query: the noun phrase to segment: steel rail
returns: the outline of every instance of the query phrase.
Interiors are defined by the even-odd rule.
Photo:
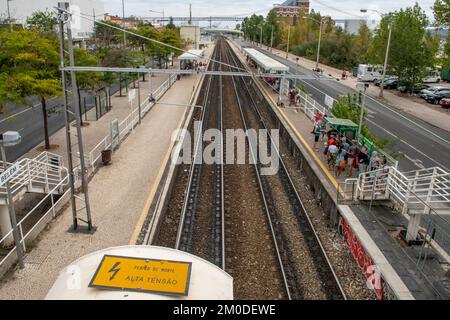
[[[314,227],[301,198],[300,197],[296,187],[288,170],[282,158],[279,150],[273,142],[270,134],[262,116],[259,110],[258,105],[254,100],[250,90],[246,82],[242,79],[248,96],[252,102],[251,106],[261,125],[263,129],[267,130],[269,138],[272,148],[276,153],[279,159],[281,166],[281,174],[284,175],[284,179],[280,176],[281,179],[285,181],[287,180],[288,186],[285,186],[292,190],[296,198],[288,197],[293,200],[294,200],[298,203],[293,205],[295,206],[300,205],[299,208],[301,208],[300,212],[306,219],[308,223],[308,227],[314,235],[315,242],[318,246],[323,257],[326,262],[327,267],[331,273],[335,282],[335,284],[339,291],[343,299],[347,299],[345,293],[327,255],[318,235],[318,234]],[[300,221],[301,218],[296,214],[297,219],[301,227],[303,221]],[[324,267],[318,266],[318,269],[322,271]],[[308,247],[313,243],[309,240]],[[236,61],[233,57],[233,61],[236,65]],[[307,230],[300,230],[304,232]]]
[[[207,84],[201,123],[201,130],[196,138],[194,158],[187,187],[186,196],[183,206],[177,235],[176,248],[183,251],[192,252],[194,243],[196,220],[196,215],[202,170],[203,135],[205,130],[208,129],[208,124],[212,110],[212,105],[216,103],[217,109],[217,129],[222,130],[222,78],[216,79],[210,76]],[[218,151],[216,154],[216,163],[214,167],[214,201],[211,214],[213,223],[211,234],[212,241],[209,242],[209,252],[212,262],[223,269],[225,268],[224,216],[224,207],[223,157],[223,144],[220,138],[218,144]],[[215,101],[212,93],[214,85],[217,86],[218,94]],[[221,66],[215,62],[212,62],[211,69]],[[220,60],[220,50],[216,50],[214,60],[218,56]]]
[[[202,159],[199,160],[198,157],[202,158],[203,144],[203,128],[207,122],[207,112],[209,111],[208,102],[210,98],[211,90],[212,76],[210,76],[206,87],[206,91],[203,104],[202,113],[201,126],[198,135],[195,139],[194,154],[185,195],[185,199],[182,210],[178,229],[175,247],[177,249],[187,251],[187,245],[188,239],[183,239],[183,233],[192,233],[192,230],[185,230],[186,219],[190,222],[193,218],[192,215],[195,210],[197,194],[199,187],[198,182],[201,172],[201,167]],[[190,215],[188,215],[187,211],[190,211]],[[192,226],[192,223],[188,224]]]
[[[281,256],[276,234],[275,231],[270,213],[269,206],[267,201],[265,192],[263,190],[262,180],[259,173],[259,169],[257,165],[257,157],[254,153],[254,149],[249,146],[249,151],[252,158],[252,162],[254,165],[256,175],[264,206],[266,215],[270,230],[277,257],[278,262],[282,276],[284,286],[288,299],[292,300],[290,289],[287,278],[283,261]],[[235,91],[238,104],[244,128],[246,132],[248,129],[247,123],[245,119],[243,108],[243,104],[241,100],[234,76],[232,78],[234,90]],[[227,57],[228,63],[231,63],[229,58],[228,54]]]

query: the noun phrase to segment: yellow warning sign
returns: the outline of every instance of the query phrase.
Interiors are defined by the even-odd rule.
[[[134,291],[166,294],[187,296],[188,294],[192,262],[171,261],[141,258],[119,256],[105,255],[95,273],[89,285],[91,287],[110,289],[126,289]]]

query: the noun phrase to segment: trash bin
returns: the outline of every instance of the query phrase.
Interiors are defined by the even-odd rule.
[[[179,74],[177,74],[177,80],[180,80],[181,79],[181,75]]]
[[[107,165],[111,162],[112,150],[110,149],[106,149],[108,150],[103,150],[101,153],[102,157],[102,161],[103,165]]]

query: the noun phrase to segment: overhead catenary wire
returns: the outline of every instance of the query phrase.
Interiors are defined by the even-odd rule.
[[[139,34],[120,27],[109,24],[93,19],[92,20],[92,15],[81,13],[79,14],[73,13],[57,8],[57,9],[65,12],[71,15],[76,15],[82,18],[101,25],[112,28],[143,39],[147,40],[166,47],[179,51],[186,53],[189,51],[184,49],[183,49],[145,36]],[[188,53],[192,55],[204,59],[232,68],[246,72],[246,70],[238,67],[226,64],[208,57],[204,57],[192,52]]]

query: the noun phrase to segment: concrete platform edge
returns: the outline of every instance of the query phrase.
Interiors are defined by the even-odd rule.
[[[341,217],[345,219],[360,242],[366,251],[376,264],[383,278],[398,299],[403,300],[414,300],[414,297],[373,240],[364,228],[349,206],[342,205],[338,205],[334,193],[337,197],[337,191],[334,185],[326,176],[317,163],[312,155],[307,149],[304,142],[301,141],[302,137],[294,133],[294,130],[280,111],[270,96],[267,95],[259,79],[254,78],[254,80],[269,103],[280,121],[292,140],[293,140],[317,178],[332,200],[334,206]],[[238,46],[230,40],[231,47],[239,51]],[[246,65],[244,61],[238,56],[244,65]]]

